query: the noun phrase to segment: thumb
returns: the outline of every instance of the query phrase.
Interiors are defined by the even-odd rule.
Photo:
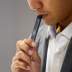
[[[36,48],[33,48],[33,52],[31,57],[31,61],[40,63],[41,61],[40,56],[39,56],[37,51]]]
[[[31,62],[31,66],[32,72],[40,72],[41,64],[37,62]]]

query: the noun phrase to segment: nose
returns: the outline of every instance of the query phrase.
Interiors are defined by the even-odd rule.
[[[27,0],[30,8],[32,10],[36,10],[41,9],[43,5],[41,0]]]

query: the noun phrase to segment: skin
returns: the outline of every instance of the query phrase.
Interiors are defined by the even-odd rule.
[[[16,53],[12,60],[12,63],[11,68],[12,72],[40,72],[40,66],[41,62],[40,57],[39,57],[37,52],[36,49],[36,43],[34,42],[30,39],[23,39],[25,40],[20,40],[16,43],[16,47],[17,47]]]
[[[72,3],[72,0],[28,0],[28,2],[30,9],[37,13],[37,15],[43,14],[41,15],[43,15],[43,19],[46,23],[47,24],[55,24],[59,23],[61,25],[65,27],[71,20],[72,22],[72,5],[71,7]]]
[[[30,8],[32,11],[36,12],[37,15],[43,15],[43,19],[47,25],[50,24],[54,24],[54,25],[58,24],[62,26],[63,30],[72,20],[72,5],[71,7],[72,3],[72,0],[27,0]],[[25,40],[21,40],[16,43],[16,49],[17,47],[16,52],[16,53],[12,60],[11,69],[12,72],[40,72],[41,62],[41,60],[36,50],[36,43],[34,42],[30,39],[23,39]]]

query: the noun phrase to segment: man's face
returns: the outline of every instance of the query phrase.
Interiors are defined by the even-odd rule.
[[[39,15],[43,15],[43,20],[48,24],[55,24],[62,21],[66,19],[66,17],[68,17],[72,12],[72,5],[71,7],[72,3],[72,0],[27,0],[29,5],[31,9],[37,13]]]

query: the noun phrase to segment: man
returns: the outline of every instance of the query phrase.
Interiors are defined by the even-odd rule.
[[[72,72],[72,61],[71,59],[68,61],[69,58],[71,58],[70,55],[68,56],[70,57],[66,58],[67,54],[69,54],[69,53],[67,52],[69,48],[72,48],[72,43],[71,39],[72,35],[72,22],[71,24],[72,20],[72,0],[28,0],[28,3],[30,7],[30,9],[37,13],[37,15],[42,15],[43,17],[43,21],[45,22],[44,25],[43,24],[39,30],[36,40],[38,41],[34,42],[30,39],[31,38],[27,39],[21,40],[17,42],[16,47],[17,45],[17,50],[15,55],[12,61],[12,63],[11,68],[12,72],[40,72],[40,70],[42,62],[43,54],[42,56],[43,52],[45,39],[47,37],[48,33],[48,28],[49,26],[53,26],[57,27],[56,30],[58,30],[56,36],[57,37],[52,37],[49,41],[49,43],[47,57],[46,72]],[[39,47],[39,54],[36,50],[37,47]],[[39,46],[37,46],[37,44],[39,41]]]

